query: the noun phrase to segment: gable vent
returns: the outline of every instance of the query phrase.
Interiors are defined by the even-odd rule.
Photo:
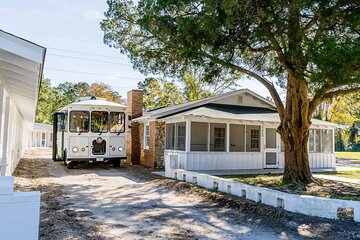
[[[237,97],[237,102],[238,104],[242,104],[243,102],[243,96],[239,95]]]

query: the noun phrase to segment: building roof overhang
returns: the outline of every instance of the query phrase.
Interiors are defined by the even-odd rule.
[[[35,115],[39,91],[41,83],[46,52],[46,48],[1,30],[0,31],[0,76],[1,82],[8,92],[24,120],[26,122],[33,124],[35,119]]]
[[[280,118],[277,112],[271,109],[251,107],[237,106],[224,105],[216,104],[208,104],[201,107],[162,118],[158,119],[159,121],[170,122],[183,121],[187,119],[194,121],[212,121],[232,123],[242,123],[265,124],[280,124]],[[341,128],[340,125],[329,122],[316,119],[312,119],[312,127],[320,127],[337,128]]]

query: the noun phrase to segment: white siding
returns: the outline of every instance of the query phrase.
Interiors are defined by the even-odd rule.
[[[187,170],[225,170],[248,169],[264,169],[264,152],[189,152],[165,150],[165,159],[173,159],[177,165],[172,167]],[[324,168],[335,168],[335,153],[309,153],[310,165],[311,169]],[[278,153],[279,165],[280,170],[284,168],[284,153]]]
[[[1,143],[0,153],[1,159],[0,163],[1,167],[1,175],[11,175],[15,169],[20,159],[22,152],[23,148],[26,144],[27,138],[23,137],[25,130],[28,126],[24,122],[23,118],[14,102],[11,97],[5,86],[1,83],[0,87],[4,88],[3,89],[1,99],[2,97],[1,106],[1,114],[2,118],[1,125],[0,143]],[[8,101],[9,106],[7,109],[6,105]]]
[[[336,166],[336,158],[335,153],[309,153],[309,158],[310,166],[312,169],[321,168],[335,168]],[[284,153],[279,153],[279,168],[284,168]]]
[[[261,100],[257,98],[246,93],[242,93],[234,96],[230,96],[226,98],[213,102],[217,104],[236,105],[244,106],[261,107],[267,108],[270,106]]]

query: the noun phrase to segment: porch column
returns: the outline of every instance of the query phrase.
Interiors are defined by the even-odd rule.
[[[185,150],[186,152],[190,152],[191,148],[191,122],[188,118],[186,121],[186,141]]]
[[[226,152],[230,152],[230,125],[228,122],[226,125]]]
[[[7,167],[7,157],[8,141],[9,123],[10,113],[9,115],[10,105],[10,97],[6,97],[5,104],[5,111],[3,111],[5,118],[3,130],[4,131],[2,141],[2,145],[3,147],[2,152],[2,156],[1,169],[0,176],[5,176],[6,171]]]
[[[208,137],[207,141],[208,139],[207,144],[207,151],[210,152],[210,151],[211,135],[210,137],[211,133],[211,126],[210,125],[212,124],[208,123],[207,122],[208,126],[208,132],[207,137]]]
[[[332,153],[335,153],[335,129],[333,129],[331,130],[332,134]]]
[[[2,117],[4,113],[4,86],[1,82],[1,78],[0,80],[0,135],[1,137],[3,130],[3,117]],[[2,143],[2,138],[0,137],[0,147]],[[0,163],[1,165],[1,160]],[[1,148],[0,150],[1,152]]]

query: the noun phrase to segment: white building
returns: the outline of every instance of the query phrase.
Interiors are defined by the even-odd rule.
[[[31,136],[30,131],[33,127],[40,84],[41,80],[46,49],[36,44],[8,33],[0,30],[0,127],[0,168],[0,176],[11,175],[20,159],[23,148],[27,146],[28,140]]]
[[[49,124],[39,123],[35,123],[33,128],[31,132],[31,136],[28,140],[27,147],[33,148],[34,147],[52,147],[53,145],[53,126]]]

